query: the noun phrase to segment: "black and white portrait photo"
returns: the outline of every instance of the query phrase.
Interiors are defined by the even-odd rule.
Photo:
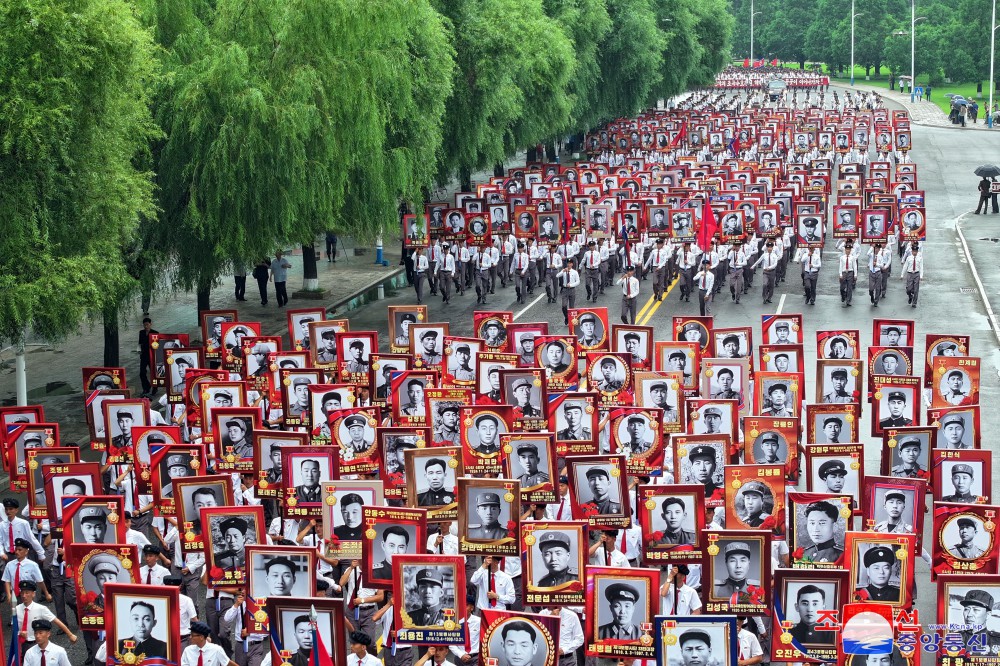
[[[816,625],[821,624],[820,611],[840,609],[840,595],[835,581],[825,580],[812,580],[786,579],[783,592],[785,615],[785,619],[794,624],[789,631],[794,639],[804,646],[832,646],[837,643],[838,635],[836,631],[817,629]]]
[[[417,507],[432,507],[449,505],[457,501],[456,493],[457,478],[455,472],[455,467],[450,464],[450,458],[446,455],[434,455],[434,450],[420,450],[412,458],[415,469],[412,475],[416,489]]]
[[[372,578],[382,581],[392,581],[392,560],[394,556],[408,554],[416,554],[418,551],[417,526],[404,524],[398,525],[383,523],[376,523],[376,535],[372,542]]]
[[[257,544],[258,525],[256,512],[243,512],[235,509],[227,512],[213,512],[209,518],[209,526],[211,534],[212,554],[210,567],[216,567],[226,570],[243,570],[245,566],[245,546]]]
[[[177,662],[177,655],[169,654],[168,645],[171,639],[169,632],[169,623],[166,619],[170,617],[167,599],[119,594],[114,596],[114,638],[117,642],[117,649],[120,654],[126,654],[125,641],[131,641],[135,643],[131,650],[135,655],[144,654],[147,659],[162,659]]]
[[[342,541],[361,541],[364,531],[362,520],[362,506],[374,506],[382,502],[377,501],[375,489],[368,488],[343,487],[338,484],[332,493],[328,493],[326,503],[330,503],[329,497],[333,497],[335,502],[329,511],[333,521],[333,535]]]
[[[610,463],[598,463],[596,464],[578,464],[573,466],[575,476],[572,480],[575,485],[576,497],[579,504],[593,504],[599,514],[615,516],[624,514],[621,493],[621,475],[611,475],[613,467]]]
[[[185,450],[180,446],[167,446],[167,453],[159,459],[159,477],[161,485],[159,492],[161,498],[168,498],[173,496],[172,480],[181,479],[196,475],[197,471],[192,464],[195,459],[191,456],[189,451]]]
[[[720,619],[716,621],[699,618],[697,622],[690,621],[680,618],[677,622],[677,626],[670,635],[676,638],[676,642],[663,641],[664,664],[675,666],[705,666],[713,664],[732,664],[731,656],[736,650],[737,642],[733,621]]]
[[[506,618],[491,628],[489,641],[486,647],[491,659],[495,659],[496,666],[543,666],[558,661],[558,656],[549,652],[553,644],[545,628],[530,618],[526,617]]]
[[[973,449],[974,438],[973,425],[976,421],[973,410],[955,410],[949,412],[939,419],[939,424],[937,434],[937,447],[947,449]]]
[[[526,418],[542,418],[544,414],[542,407],[542,394],[541,381],[536,382],[533,374],[529,372],[502,372],[503,402],[514,406],[515,418],[521,417]]]
[[[821,403],[828,404],[843,404],[857,402],[855,393],[858,389],[858,377],[852,372],[854,368],[850,366],[837,364],[836,362],[820,361],[818,367],[821,371]]]
[[[591,368],[589,379],[592,389],[607,394],[616,394],[622,391],[626,386],[629,374],[629,370],[620,358],[610,355],[601,357]]]
[[[959,462],[946,460],[941,463],[940,482],[942,491],[941,500],[947,502],[976,503],[978,496],[985,496],[989,494],[989,489],[983,487],[985,482],[982,462],[972,460]]]
[[[655,442],[655,426],[651,424],[649,417],[643,413],[633,412],[620,417],[613,425],[615,441],[618,445],[619,451],[629,457],[646,453],[652,448]]]
[[[735,359],[748,357],[749,353],[749,346],[746,333],[742,332],[722,332],[718,330],[714,331],[715,343],[715,356],[718,358],[728,358]]]
[[[652,498],[656,506],[649,511],[650,526],[653,532],[662,535],[655,543],[650,542],[651,547],[684,545],[695,546],[699,544],[699,537],[695,520],[696,512],[701,509],[693,494],[676,493],[668,495],[658,495]]]
[[[310,595],[313,588],[310,557],[302,553],[274,550],[270,551],[253,549],[248,567],[250,596],[255,598],[282,597],[304,598]]]
[[[853,359],[857,358],[857,345],[850,345],[850,339],[844,335],[833,335],[824,340],[822,344],[822,358],[827,359],[842,360]]]
[[[291,479],[298,505],[317,505],[322,501],[321,490],[321,481],[332,479],[331,456],[321,454],[317,452],[305,453],[294,452],[286,454],[285,465],[291,470]]]
[[[460,499],[460,504],[466,507],[466,538],[471,541],[494,541],[510,537],[507,527],[508,523],[511,519],[511,504],[501,500],[506,490],[501,486],[494,487],[480,486],[468,487],[466,497]]]
[[[546,343],[539,351],[539,358],[541,365],[546,370],[548,377],[559,377],[565,375],[570,372],[572,365],[576,363],[575,357],[570,347],[563,340],[553,340]]]
[[[533,438],[526,436],[510,442],[513,450],[507,457],[511,478],[517,479],[523,492],[551,482],[554,473],[553,466],[554,462],[549,454],[549,439],[544,437]]]
[[[915,492],[912,488],[890,487],[881,484],[874,487],[874,495],[872,501],[872,516],[876,522],[874,528],[876,532],[915,534],[916,517]]]
[[[443,627],[446,618],[443,612],[444,608],[456,608],[455,570],[452,566],[413,564],[408,563],[401,566],[403,591],[402,600],[405,605],[402,615],[404,627]]]
[[[347,460],[369,456],[373,452],[375,445],[375,430],[367,415],[363,413],[356,413],[343,418],[337,428],[337,440],[341,446],[341,454]]]
[[[473,454],[477,456],[495,456],[500,452],[499,435],[508,432],[508,427],[505,421],[493,412],[484,412],[472,417],[472,423],[466,429],[465,435]]]
[[[749,594],[748,588],[752,586],[759,588],[762,584],[763,572],[762,555],[769,557],[769,553],[761,554],[761,541],[756,539],[723,536],[715,543],[719,548],[719,554],[713,557],[712,569],[714,576],[708,599],[730,601],[733,595]]]
[[[680,387],[672,388],[672,382],[659,378],[639,377],[637,381],[639,385],[636,393],[639,400],[639,406],[649,408],[658,408],[663,410],[662,419],[664,423],[675,423],[679,421],[680,413],[677,408],[679,397],[678,393]]]
[[[590,441],[595,437],[592,426],[594,406],[588,401],[568,398],[562,402],[556,411],[556,423],[557,441]]]
[[[652,620],[648,615],[648,605],[651,593],[646,580],[640,578],[623,580],[615,577],[594,576],[594,606],[596,610],[594,621],[597,627],[596,639],[630,641],[638,641],[644,636],[640,626]]]
[[[456,383],[469,383],[474,381],[476,377],[476,358],[480,351],[479,341],[467,341],[463,339],[452,347],[447,366],[449,373]]]
[[[550,527],[542,531],[534,531],[535,543],[528,552],[531,585],[535,588],[540,588],[545,591],[555,591],[577,581],[582,581],[583,565],[586,559],[581,552],[581,544],[579,530]]]
[[[876,404],[876,413],[878,417],[878,424],[881,429],[903,427],[915,424],[916,411],[919,407],[915,388],[909,387],[893,387],[889,390],[884,386],[881,390],[881,397]]]
[[[784,437],[779,432],[773,431],[760,432],[753,441],[752,460],[753,464],[784,464],[787,462],[788,450],[788,444]]]
[[[842,494],[857,496],[860,491],[859,484],[859,468],[854,468],[855,461],[847,455],[838,457],[824,457],[822,462],[813,467],[813,477],[810,489],[815,492]]]
[[[842,515],[841,510],[844,506],[835,500],[823,499],[805,503],[794,503],[794,541],[791,546],[795,550],[802,548],[802,559],[808,560],[814,563],[838,563],[844,554],[845,535],[848,525],[848,518]]]
[[[604,344],[607,332],[603,322],[599,316],[591,312],[585,312],[580,315],[574,327],[574,332],[577,337],[577,343],[580,348],[586,350],[595,349]]]

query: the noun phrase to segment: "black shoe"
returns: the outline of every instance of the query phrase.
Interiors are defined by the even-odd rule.
[[[917,306],[917,304],[916,303],[912,303],[911,306],[912,308],[916,308]]]

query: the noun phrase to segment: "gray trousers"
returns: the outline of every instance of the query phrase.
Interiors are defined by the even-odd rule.
[[[381,652],[380,656],[385,666],[411,666],[415,661],[412,647],[401,648],[397,648],[395,656],[393,655],[391,649],[384,647]]]
[[[255,642],[250,642],[238,641],[236,645],[235,657],[234,661],[240,666],[260,666],[265,656],[269,651],[270,645],[268,640],[262,640]]]
[[[518,296],[522,298],[526,296],[529,285],[529,279],[530,271],[526,270],[522,273],[515,271],[514,278],[515,288]]]
[[[873,304],[877,305],[883,294],[882,273],[880,269],[875,271],[870,271],[869,276],[869,293],[872,300]]]
[[[490,291],[490,270],[477,270],[475,274],[475,287],[477,294],[481,297],[485,297]]]
[[[68,625],[66,609],[68,605],[76,616],[76,598],[75,585],[74,581],[62,574],[58,565],[54,565],[49,568],[50,574],[48,587],[53,599],[54,612],[59,620]]]
[[[731,293],[735,296],[735,302],[739,303],[744,289],[744,268],[742,267],[732,270],[729,272],[729,285]]]
[[[657,300],[661,299],[665,291],[668,277],[668,267],[665,265],[655,269],[653,286],[654,290],[654,294]]]
[[[432,295],[437,293],[438,285],[437,273],[438,262],[430,261],[429,264],[429,268],[426,275],[431,292]]]
[[[588,268],[585,269],[585,285],[588,297],[591,298],[597,295],[602,287],[600,268]]]
[[[918,297],[920,284],[920,277],[919,272],[912,271],[906,273],[906,292],[913,305],[916,305]]]
[[[550,298],[554,299],[559,295],[558,272],[555,268],[547,269],[547,273],[545,281],[546,287],[546,293]]]
[[[853,294],[856,284],[856,275],[853,271],[849,271],[842,274],[840,278],[840,288],[842,301],[849,305],[852,302]]]
[[[233,604],[233,598],[222,598],[214,599],[210,596],[205,600],[206,608],[205,613],[206,621],[213,633],[212,640],[222,647],[229,654],[233,654],[233,647],[230,638],[230,632],[224,630],[222,619],[225,613]]]
[[[561,290],[561,302],[564,313],[569,309],[575,308],[575,301],[576,287],[568,287]]]
[[[704,289],[699,289],[698,292],[700,315],[703,316],[711,316],[711,304],[714,298],[714,293]]]
[[[680,268],[680,278],[681,298],[689,299],[694,290],[694,284],[693,280],[694,270],[693,268]]]
[[[421,271],[417,271],[414,275],[414,286],[418,303],[423,302],[423,296],[424,282],[426,278],[425,272]]]
[[[442,296],[445,301],[449,300],[451,296],[451,290],[453,281],[452,274],[445,272],[441,272],[438,277],[438,285]]]
[[[762,294],[764,302],[772,299],[777,279],[776,269],[766,270],[763,271],[764,282]]]
[[[182,577],[182,582],[180,589],[181,593],[186,595],[194,600],[199,598],[198,592],[200,584],[200,575],[190,572],[186,574],[182,573],[182,569],[175,566],[171,566],[172,575]]]
[[[381,634],[381,629],[373,620],[373,616],[377,610],[377,606],[374,604],[367,608],[357,608],[355,613],[355,609],[347,609],[347,618],[357,631],[362,631],[371,638],[372,646],[376,644],[377,639]]]
[[[805,289],[805,297],[807,302],[814,302],[816,295],[816,288],[818,273],[818,271],[806,271],[803,277]]]
[[[621,303],[621,309],[620,316],[623,323],[628,324],[634,324],[636,319],[637,311],[637,304],[638,298],[629,298],[623,295]]]

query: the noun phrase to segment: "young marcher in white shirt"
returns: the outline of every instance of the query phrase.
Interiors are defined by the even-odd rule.
[[[33,625],[38,619],[53,623],[69,636],[71,643],[77,643],[77,636],[44,605],[34,602],[37,586],[35,582],[28,580],[23,580],[19,584],[22,603],[15,607],[13,613],[20,623],[19,637],[25,641],[21,648],[22,652],[26,651],[32,647],[36,642]]]
[[[372,642],[370,637],[366,633],[359,631],[353,631],[350,635],[350,655],[347,659],[347,666],[382,666],[382,661],[368,652]]]
[[[31,627],[35,637],[36,644],[29,648],[25,653],[22,666],[71,666],[66,650],[61,647],[50,642],[52,623],[43,619],[33,621]]]
[[[491,557],[485,557],[482,565],[471,577],[470,583],[477,588],[477,607],[481,609],[500,610],[506,610],[508,606],[514,603],[516,597],[512,579],[509,575],[499,569],[499,559]]]
[[[191,644],[182,651],[180,666],[237,666],[236,662],[229,658],[222,647],[208,641],[212,631],[209,626],[202,622],[192,622],[191,627]]]

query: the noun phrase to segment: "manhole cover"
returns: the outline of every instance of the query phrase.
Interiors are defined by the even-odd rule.
[[[972,293],[974,292],[974,288],[968,287],[961,287],[960,289],[960,293],[967,294]]]

